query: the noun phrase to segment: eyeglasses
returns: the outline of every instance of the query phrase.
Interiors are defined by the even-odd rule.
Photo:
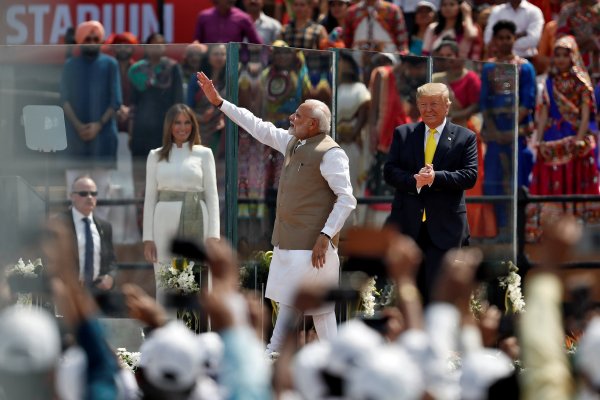
[[[78,191],[76,192],[72,192],[73,194],[77,194],[82,197],[86,197],[91,195],[92,197],[96,197],[98,193],[97,191]]]

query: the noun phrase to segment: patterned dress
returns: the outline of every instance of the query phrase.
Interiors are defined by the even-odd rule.
[[[579,54],[575,39],[569,35],[558,39],[553,48],[566,48],[571,52],[571,69],[563,74],[553,69],[546,80],[543,96],[543,104],[548,110],[548,116],[542,140],[538,148],[537,162],[534,167],[530,190],[531,194],[546,195],[573,194],[600,194],[599,179],[595,153],[596,145],[595,103],[592,84]],[[528,206],[529,218],[527,228],[528,240],[535,241],[541,233],[540,227],[545,221],[560,214],[564,211],[573,212],[586,220],[597,220],[600,215],[600,207],[578,202],[576,208],[573,204],[550,203]],[[584,108],[588,108],[590,112],[588,133],[578,145],[576,137],[581,121],[581,113]]]

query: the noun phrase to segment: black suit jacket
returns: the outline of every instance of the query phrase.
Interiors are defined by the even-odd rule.
[[[426,210],[428,230],[432,242],[442,250],[460,246],[469,240],[469,231],[466,215],[465,190],[473,187],[477,179],[477,156],[476,135],[466,128],[450,123],[448,119],[441,134],[432,162],[435,176],[432,186],[424,186],[417,194],[415,175],[425,165],[424,154],[424,146],[426,126],[423,122],[399,126],[395,129],[392,143],[384,169],[384,180],[396,189],[391,214],[387,222],[395,225],[405,234],[416,240],[421,227],[423,211]]]
[[[99,234],[101,243],[100,254],[100,263],[99,276],[108,275],[115,276],[117,268],[116,263],[116,258],[114,252],[112,236],[112,227],[110,223],[95,216],[93,218]],[[74,245],[75,253],[75,263],[80,270],[77,240],[76,237],[76,231],[72,211],[70,210],[60,214],[59,218],[63,219],[71,230],[75,241]]]

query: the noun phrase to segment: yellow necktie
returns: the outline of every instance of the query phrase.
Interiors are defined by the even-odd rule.
[[[430,129],[426,142],[425,147],[425,163],[430,164],[432,163],[437,144],[434,136],[437,131],[434,129]],[[424,210],[423,214],[422,221],[426,221],[426,214]]]
[[[429,134],[426,141],[425,148],[425,162],[426,164],[430,164],[432,163],[437,144],[434,136],[437,131],[434,129],[430,129]]]

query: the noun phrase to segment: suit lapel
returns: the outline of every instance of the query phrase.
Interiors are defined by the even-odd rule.
[[[454,129],[450,126],[450,122],[447,121],[439,140],[432,162],[435,170],[440,169],[441,162],[442,162],[446,154],[454,142],[455,140],[455,134]]]
[[[413,136],[414,138],[413,142],[414,152],[416,156],[416,161],[417,171],[421,169],[425,164],[424,146],[425,134],[425,124],[421,122],[415,128]]]

